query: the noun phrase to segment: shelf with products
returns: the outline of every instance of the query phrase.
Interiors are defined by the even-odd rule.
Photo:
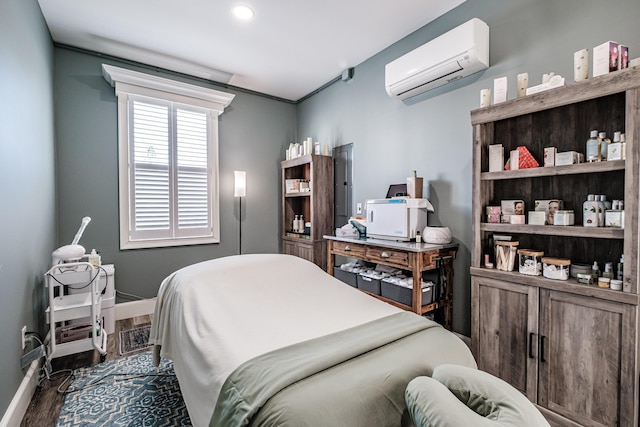
[[[639,311],[638,278],[640,171],[640,66],[472,111],[473,141],[473,186],[471,268],[471,300],[472,348],[479,367],[509,382],[536,403],[552,425],[638,425],[640,369],[637,364]],[[616,267],[623,253],[622,291],[579,283],[576,279],[562,280],[519,273],[517,264],[512,272],[485,268],[485,254],[495,254],[495,240],[501,236],[511,238],[518,248],[544,253],[543,257],[562,258],[588,267],[596,260],[601,270],[608,261]],[[525,219],[535,208],[536,200],[563,200],[562,210],[574,210],[575,226],[494,223],[487,218],[486,206],[500,206],[502,200],[523,200]],[[591,130],[604,131],[610,139],[617,130],[626,134],[625,160],[543,167],[545,147],[556,147],[558,152],[574,151],[584,155]],[[589,194],[605,195],[608,201],[624,200],[624,228],[583,227],[583,205]],[[537,168],[489,172],[489,145],[503,145],[506,161],[511,151],[523,145],[540,164]],[[565,393],[568,386],[579,383],[584,385],[582,393]],[[577,367],[574,360],[586,361]],[[602,401],[601,394],[612,397]],[[597,355],[600,348],[608,351]]]
[[[605,161],[590,163],[585,163],[570,165],[547,167],[543,167],[515,170],[492,172],[482,172],[480,175],[480,180],[485,181],[514,179],[521,178],[533,178],[555,176],[583,174],[617,171],[625,169],[625,160],[614,160],[612,161]]]
[[[541,276],[531,276],[520,274],[516,266],[516,271],[507,272],[494,269],[480,268],[472,268],[472,274],[475,276],[488,278],[527,285],[533,285],[540,288],[555,290],[569,293],[598,298],[605,300],[629,304],[637,304],[638,298],[636,295],[599,287],[596,285],[587,285],[579,283],[573,277],[566,281],[545,278]]]
[[[531,234],[553,236],[578,237],[587,237],[597,239],[624,239],[624,229],[609,227],[586,227],[577,225],[571,226],[539,225],[532,225],[526,224],[522,225],[514,224],[488,223],[480,223],[480,230],[484,232],[526,234]]]
[[[283,253],[299,256],[315,263],[326,269],[326,243],[321,236],[333,232],[333,157],[309,154],[281,162],[282,178],[282,249]],[[302,222],[297,226],[293,223],[297,221]]]

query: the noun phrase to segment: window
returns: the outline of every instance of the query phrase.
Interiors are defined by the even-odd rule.
[[[213,243],[219,242],[217,118],[234,97],[225,93],[117,68],[103,64],[104,77],[115,87],[118,98],[120,237],[120,249],[144,248]]]

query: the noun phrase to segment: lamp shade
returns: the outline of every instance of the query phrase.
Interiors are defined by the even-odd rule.
[[[246,197],[246,171],[234,171],[234,197]]]

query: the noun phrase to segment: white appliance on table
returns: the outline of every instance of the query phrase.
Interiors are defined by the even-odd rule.
[[[392,197],[385,199],[374,199],[366,201],[367,219],[366,233],[368,237],[392,240],[404,241],[408,241],[416,237],[416,231],[422,231],[427,225],[427,212],[435,211],[428,200],[423,198]]]

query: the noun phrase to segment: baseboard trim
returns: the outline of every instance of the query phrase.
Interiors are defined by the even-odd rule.
[[[37,387],[40,378],[39,373],[42,366],[42,358],[32,362],[19,387],[4,415],[0,421],[0,427],[19,427],[23,419],[26,412]]]
[[[115,316],[116,320],[120,320],[125,319],[146,315],[153,314],[154,310],[155,310],[156,298],[151,298],[142,300],[115,304]]]

